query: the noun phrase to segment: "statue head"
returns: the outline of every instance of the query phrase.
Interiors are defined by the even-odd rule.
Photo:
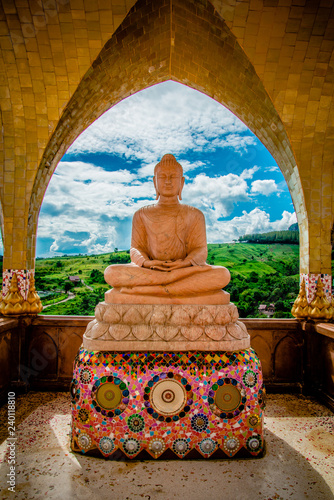
[[[171,198],[177,196],[180,200],[182,199],[181,195],[184,184],[183,168],[176,160],[172,154],[166,154],[155,167],[154,172],[154,178],[153,180],[156,192],[156,199],[158,199],[161,195],[167,198]]]

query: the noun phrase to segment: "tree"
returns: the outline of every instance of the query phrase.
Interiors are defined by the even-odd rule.
[[[74,284],[72,282],[68,281],[66,283],[65,281],[64,289],[66,293],[74,288]]]
[[[105,284],[104,274],[99,270],[97,269],[93,269],[90,274],[90,277],[89,282],[92,283],[96,283]]]
[[[122,263],[127,263],[131,262],[130,255],[126,253],[120,253],[116,254],[111,254],[109,258],[109,263],[111,264]]]

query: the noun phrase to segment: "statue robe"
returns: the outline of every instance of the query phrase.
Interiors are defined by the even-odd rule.
[[[163,207],[156,205],[147,206],[140,209],[134,214],[132,228],[131,250],[130,251],[131,261],[138,266],[142,266],[145,260],[150,259],[166,261],[173,261],[186,258],[190,260],[193,266],[203,266],[206,264],[207,252],[207,247],[205,221],[203,213],[199,210],[187,205],[182,204],[175,206],[165,206]]]

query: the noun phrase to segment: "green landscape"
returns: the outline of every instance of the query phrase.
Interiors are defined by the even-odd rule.
[[[259,309],[260,304],[270,305],[274,303],[275,309],[273,317],[287,318],[292,317],[290,311],[299,289],[299,245],[282,243],[254,243],[234,242],[236,243],[209,244],[207,262],[212,265],[223,265],[231,271],[231,283],[225,288],[231,295],[231,299],[239,308],[240,317],[266,317]],[[44,307],[43,314],[54,315],[93,315],[96,304],[104,299],[104,294],[110,287],[105,283],[103,275],[104,269],[110,264],[130,262],[129,251],[120,251],[116,249],[112,253],[97,255],[88,255],[66,256],[42,259],[36,258],[36,288],[41,296]],[[78,282],[70,281],[69,276],[73,280]]]

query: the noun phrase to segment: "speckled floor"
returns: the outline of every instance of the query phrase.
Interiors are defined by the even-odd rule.
[[[250,500],[277,500],[294,499],[329,500],[334,498],[334,415],[323,406],[307,398],[289,395],[269,395],[265,420],[267,452],[262,459],[232,460],[190,460],[115,462],[71,453],[68,436],[70,423],[70,399],[68,394],[62,393],[52,394],[32,393],[18,399],[18,417],[24,415],[24,408],[32,412],[16,428],[17,441],[16,450],[16,493],[8,492],[6,484],[9,470],[7,440],[0,447],[0,466],[1,498],[30,499],[111,499],[115,500],[156,499],[209,500],[213,499]],[[2,424],[6,411],[5,407],[0,414]]]

